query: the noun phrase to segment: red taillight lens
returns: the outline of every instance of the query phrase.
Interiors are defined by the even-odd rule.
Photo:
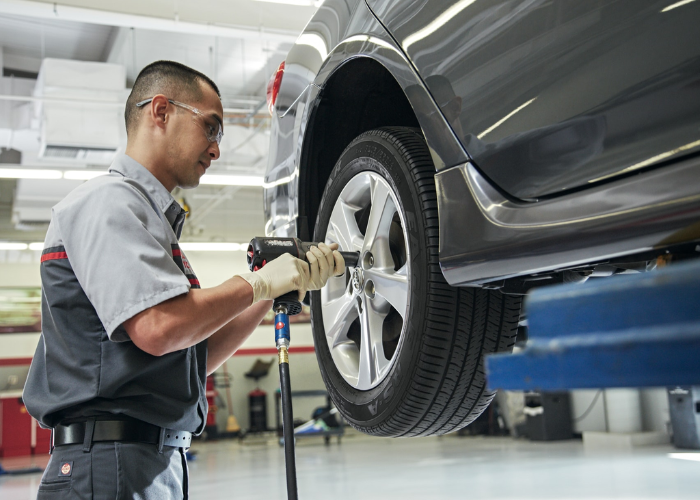
[[[284,60],[279,66],[276,72],[272,76],[269,81],[267,87],[267,99],[268,109],[271,115],[273,114],[274,108],[275,103],[278,95],[284,72],[285,66]]]

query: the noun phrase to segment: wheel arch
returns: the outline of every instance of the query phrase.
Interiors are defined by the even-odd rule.
[[[388,126],[420,127],[418,119],[404,91],[392,74],[385,66],[371,57],[362,56],[349,59],[334,70],[313,102],[310,109],[299,162],[299,196],[297,236],[308,241],[312,237],[318,209],[326,183],[335,164],[345,148],[354,138],[371,129]]]

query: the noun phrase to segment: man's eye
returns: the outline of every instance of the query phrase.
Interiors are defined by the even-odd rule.
[[[209,124],[207,126],[208,134],[211,136],[215,135],[217,131],[217,129],[213,126]]]

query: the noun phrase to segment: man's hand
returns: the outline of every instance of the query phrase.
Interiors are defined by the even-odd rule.
[[[339,247],[337,243],[334,243],[329,246],[322,242],[317,247],[313,247],[306,253],[306,257],[309,263],[310,275],[308,290],[318,290],[325,286],[329,277],[341,275],[345,273],[345,263],[343,257],[337,250]]]
[[[298,290],[300,301],[304,297],[309,285],[310,274],[309,265],[305,262],[288,254],[284,254],[269,262],[259,271],[238,275],[249,283],[253,289],[254,294],[252,304],[262,300],[273,299],[285,294],[294,290]]]

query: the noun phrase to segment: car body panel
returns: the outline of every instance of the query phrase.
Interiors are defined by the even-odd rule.
[[[537,171],[533,162],[519,170],[506,161],[486,173],[479,162],[471,158],[455,134],[445,101],[439,107],[433,90],[431,94],[413,64],[362,0],[326,0],[289,54],[272,124],[270,155],[264,197],[267,235],[303,237],[299,203],[306,185],[309,162],[317,161],[304,154],[315,127],[315,118],[329,83],[343,66],[361,58],[374,60],[391,74],[410,102],[430,149],[437,170],[436,181],[440,227],[440,261],[444,275],[450,284],[462,286],[477,285],[500,279],[572,267],[700,238],[697,222],[700,218],[700,173],[693,147],[678,148],[637,163],[631,171],[629,163],[609,164],[605,172],[597,170],[598,162],[576,163],[576,157],[603,157],[611,137],[611,113],[571,113],[567,119],[547,125],[551,137],[563,137],[576,168]],[[578,184],[579,189],[535,201],[522,201],[502,188],[526,174],[532,176],[535,191],[524,196],[539,196],[539,190],[568,188]],[[657,122],[644,118],[644,108],[653,117],[657,108],[623,107],[619,100],[607,103],[619,113],[627,109],[638,122],[649,125],[649,133],[658,133]],[[516,141],[541,140],[539,128],[503,137],[501,144],[517,152]],[[687,122],[680,119],[678,127],[671,126],[666,140],[691,141],[682,132]],[[517,5],[528,7],[541,4],[533,0],[518,2],[479,2],[479,5]],[[659,80],[657,96],[677,88],[673,74],[668,88]],[[643,85],[622,99],[631,103],[647,91]],[[493,181],[498,166],[505,177],[500,184]],[[419,12],[420,1],[412,11],[405,7],[408,0],[401,2],[406,12]],[[376,9],[384,3],[377,0],[367,0]],[[674,107],[663,120],[678,116]],[[505,120],[509,127],[526,122]],[[608,175],[595,184],[593,175]],[[490,120],[503,115],[497,107]],[[529,105],[518,112],[527,117]],[[614,178],[619,172],[627,173],[625,178]],[[654,168],[658,161],[665,162],[663,168]],[[693,99],[688,100],[690,110],[695,109]],[[678,161],[676,155],[691,155]],[[504,83],[514,88],[510,78]]]
[[[326,0],[288,55],[272,122],[270,154],[265,181],[264,207],[266,222],[265,234],[280,236],[297,236],[299,182],[303,148],[307,128],[320,101],[324,86],[340,66],[357,57],[370,58],[386,68],[404,91],[416,114],[436,165],[454,165],[463,163],[469,159],[436,104],[405,56],[362,1],[352,2],[337,0]],[[351,3],[355,9],[348,8]]]
[[[537,203],[513,202],[502,195],[469,163],[436,174],[436,183],[440,216],[440,263],[447,281],[453,285],[475,284],[579,265],[670,246],[700,239],[700,155],[695,155],[672,165]]]
[[[531,200],[585,186],[700,149],[700,46],[698,34],[700,2],[691,2],[669,9],[674,0],[651,1],[621,0],[602,2],[559,0],[443,1],[429,0],[366,0],[371,9],[401,46],[435,98],[477,168],[503,190],[516,199]]]

